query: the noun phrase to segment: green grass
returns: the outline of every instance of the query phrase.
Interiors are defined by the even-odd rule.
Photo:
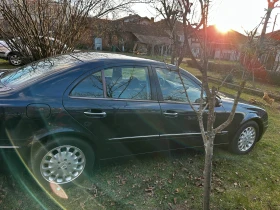
[[[8,61],[1,59],[0,60],[0,70],[3,69],[11,69],[16,68],[10,64],[9,63]]]
[[[61,199],[51,192],[52,199],[35,185],[33,181],[25,174],[15,171],[15,177],[0,175],[0,209],[40,209],[44,206],[49,209],[58,209],[56,202],[68,209],[201,209],[202,197],[202,180],[204,156],[203,152],[190,150],[173,153],[171,157],[167,155],[153,155],[145,157],[132,159],[125,162],[118,162],[114,164],[105,166],[98,171],[88,180],[83,183],[83,187],[76,187],[65,190],[69,199]],[[212,209],[280,209],[280,155],[279,133],[280,129],[280,112],[275,108],[267,106],[266,108],[269,114],[269,127],[263,138],[249,155],[240,156],[234,155],[222,149],[216,148],[213,160],[214,169],[211,201]],[[242,94],[242,100],[248,100],[253,96],[246,94]],[[223,87],[222,91],[233,95],[232,90]]]
[[[138,157],[120,162],[119,161],[101,168],[91,177],[79,186],[65,190],[68,199],[59,198],[53,193],[47,194],[39,188],[29,176],[16,168],[12,168],[12,174],[0,174],[0,209],[59,209],[59,205],[67,209],[175,209],[201,209],[203,188],[202,183],[204,156],[203,152],[192,150],[184,150],[171,155],[157,154],[144,157]],[[280,146],[279,142],[280,126],[280,119],[279,104],[275,103],[272,107],[263,105],[269,113],[269,128],[261,140],[250,154],[241,156],[234,155],[223,149],[216,148],[214,152],[213,165],[213,176],[211,198],[211,209],[221,210],[226,209],[252,209],[256,210],[269,209],[275,210],[280,209]],[[233,90],[224,87],[220,90],[229,94],[236,94]],[[241,99],[247,101],[254,96],[243,93]]]
[[[266,92],[274,94],[279,94],[280,92],[280,88],[279,86],[261,82],[260,81],[256,81],[248,80],[246,83],[246,87],[258,90],[264,92]],[[181,64],[181,67],[187,70],[194,75],[199,77],[202,74],[197,70],[199,69],[188,67],[188,65],[186,64]],[[208,74],[208,76],[213,78],[222,80],[224,76],[225,75],[220,74],[216,72],[209,71],[207,74]],[[241,80],[240,78],[234,77],[233,80],[233,84],[240,84]]]

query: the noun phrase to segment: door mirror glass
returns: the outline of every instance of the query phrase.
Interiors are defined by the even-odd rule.
[[[218,96],[216,96],[215,101],[215,107],[220,107],[222,105],[222,101],[220,97]]]

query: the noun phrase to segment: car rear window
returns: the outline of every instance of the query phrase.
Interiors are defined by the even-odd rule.
[[[1,46],[8,47],[7,43],[4,41],[0,40],[0,48]]]
[[[28,83],[31,81],[37,80],[47,75],[59,70],[71,67],[72,66],[76,63],[83,62],[70,55],[61,55],[63,56],[54,57],[39,61],[22,67],[12,72],[3,75],[1,79],[1,86],[5,87],[6,86],[13,87]]]

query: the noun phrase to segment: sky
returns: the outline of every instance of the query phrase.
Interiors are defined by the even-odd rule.
[[[212,0],[212,5],[209,14],[209,24],[212,25],[216,24],[218,27],[226,29],[232,29],[237,31],[241,33],[246,33],[243,31],[250,31],[254,29],[261,22],[262,18],[265,14],[265,9],[267,6],[267,0]],[[156,17],[156,21],[160,20],[153,8],[150,7],[145,4],[137,4],[131,8],[138,14],[143,17]],[[273,27],[273,23],[275,22],[275,26],[274,30],[280,30],[280,8],[275,8],[272,12],[269,24],[268,25],[267,32],[271,32]],[[278,14],[276,22],[275,21],[275,16]],[[260,33],[261,29],[258,30]],[[278,4],[280,7],[280,2]]]

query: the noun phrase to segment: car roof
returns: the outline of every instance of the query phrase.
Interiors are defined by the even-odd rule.
[[[97,67],[113,65],[145,65],[156,64],[157,66],[164,65],[164,63],[147,59],[129,56],[118,54],[109,53],[91,52],[76,52],[74,53],[64,54],[51,57],[40,60],[19,68],[11,72],[11,74],[17,74],[17,72],[21,71],[23,75],[25,71],[29,73],[31,68],[33,75],[29,75],[29,83],[25,82],[19,85],[21,86],[25,86],[29,84],[43,80],[47,77],[53,75],[63,74],[63,72],[69,73],[76,72],[80,72],[77,74],[81,75],[86,72],[93,67]],[[73,69],[70,72],[69,69]]]
[[[84,63],[99,61],[105,62],[105,63],[109,62],[120,61],[123,63],[138,62],[153,64],[164,64],[161,62],[148,59],[130,56],[125,55],[121,54],[113,53],[93,52],[76,52],[69,54],[73,57],[83,62]]]

